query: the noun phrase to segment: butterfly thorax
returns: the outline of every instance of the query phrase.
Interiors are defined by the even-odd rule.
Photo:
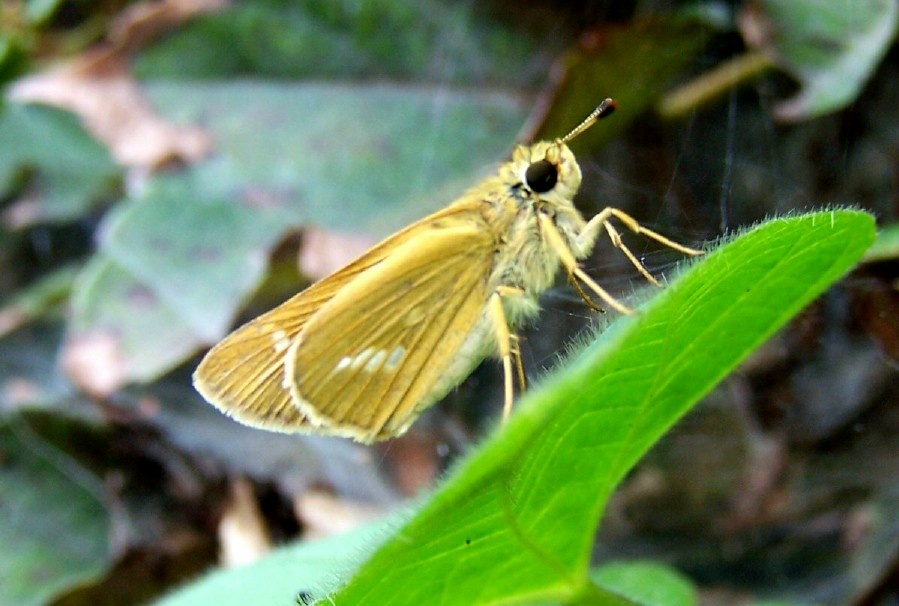
[[[570,149],[563,143],[555,141],[517,147],[511,161],[501,166],[498,176],[488,181],[490,185],[479,189],[490,193],[482,198],[482,213],[491,230],[498,237],[493,269],[489,278],[489,292],[500,286],[510,287],[523,291],[523,297],[509,297],[505,304],[511,325],[516,325],[538,312],[537,299],[541,293],[553,285],[560,266],[559,256],[542,233],[538,215],[543,214],[549,217],[576,258],[582,258],[590,253],[590,246],[582,244],[577,238],[587,222],[572,203],[581,181],[581,171]]]
[[[492,234],[494,248],[491,271],[485,277],[487,283],[481,291],[484,295],[483,310],[442,372],[431,393],[420,405],[425,408],[438,399],[465,377],[485,356],[499,354],[495,320],[486,301],[505,286],[521,294],[503,295],[502,302],[509,328],[515,329],[538,314],[538,295],[553,285],[560,266],[559,256],[542,234],[538,214],[543,213],[551,219],[565,242],[577,259],[590,252],[577,239],[586,222],[574,206],[573,200],[581,181],[581,172],[570,149],[561,142],[542,142],[531,146],[521,146],[515,151],[511,160],[501,166],[496,176],[489,178],[470,190],[450,208],[477,218],[485,224],[479,233]],[[538,162],[538,169],[549,172],[535,175],[535,169],[528,170]],[[542,176],[549,181],[538,181]]]

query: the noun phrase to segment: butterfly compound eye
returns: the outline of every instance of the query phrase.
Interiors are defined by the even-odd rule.
[[[556,185],[558,178],[558,173],[556,168],[553,164],[546,160],[541,160],[531,164],[527,169],[525,173],[525,177],[527,184],[531,190],[537,193],[544,193],[549,191]]]

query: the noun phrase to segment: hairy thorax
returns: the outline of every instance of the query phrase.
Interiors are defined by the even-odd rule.
[[[486,180],[468,192],[457,204],[478,205],[485,230],[496,237],[493,267],[487,279],[483,312],[477,320],[428,398],[420,405],[422,409],[439,399],[471,371],[484,358],[498,353],[496,321],[486,301],[499,293],[509,329],[516,330],[539,313],[539,296],[554,284],[561,265],[559,255],[542,232],[538,214],[544,214],[553,222],[568,249],[577,260],[589,255],[593,242],[579,239],[586,222],[572,202],[581,181],[581,174],[572,154],[564,144],[554,142],[519,147],[510,163],[504,165],[498,175]],[[524,173],[532,163],[544,158],[552,158],[558,174],[558,183],[550,191],[536,192],[528,187]]]

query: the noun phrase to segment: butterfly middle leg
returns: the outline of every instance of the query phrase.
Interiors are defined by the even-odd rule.
[[[622,303],[600,286],[587,274],[581,269],[572,251],[564,241],[558,229],[552,219],[544,214],[537,214],[542,232],[559,257],[562,265],[568,274],[572,277],[580,280],[585,284],[607,304],[619,312],[626,315],[633,315],[634,311]],[[593,221],[591,221],[579,237],[583,236]]]

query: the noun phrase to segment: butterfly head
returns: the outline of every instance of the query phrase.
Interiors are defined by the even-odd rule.
[[[544,141],[528,146],[519,146],[515,151],[511,162],[507,166],[508,170],[504,176],[510,186],[524,193],[533,200],[540,199],[554,204],[564,200],[571,201],[579,188],[583,176],[573,154],[567,145],[560,140],[550,142]]]
[[[567,143],[588,129],[599,120],[611,114],[618,106],[612,99],[605,99],[576,127],[565,136],[554,141],[544,141],[528,146],[519,146],[515,151],[511,161],[500,174],[509,186],[524,194],[533,201],[542,201],[551,205],[570,204],[580,185],[582,176],[580,169]]]

